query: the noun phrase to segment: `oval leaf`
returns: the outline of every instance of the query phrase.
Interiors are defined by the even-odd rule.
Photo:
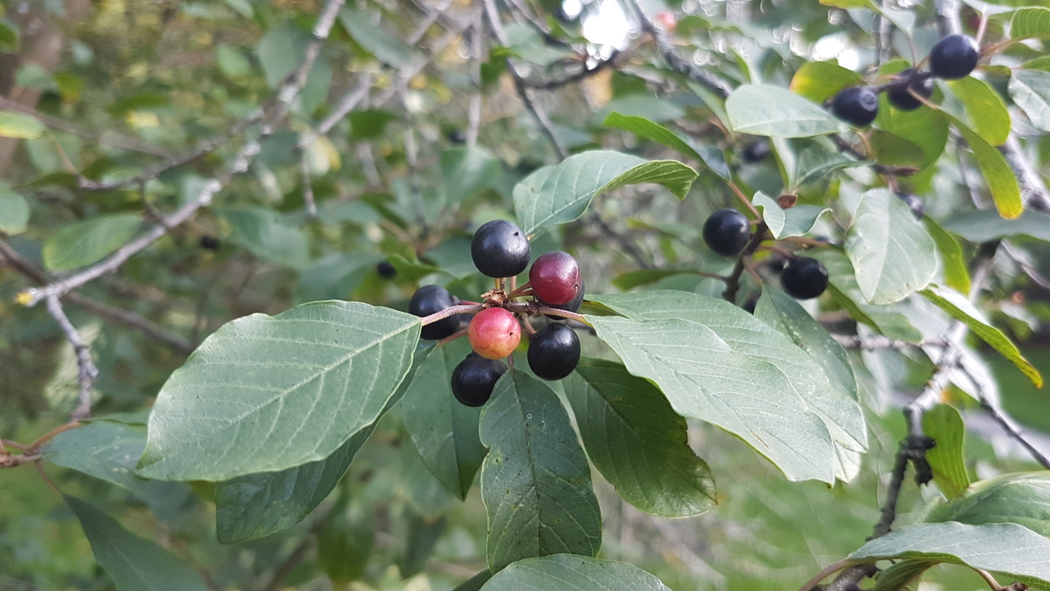
[[[601,545],[601,511],[592,489],[588,461],[578,443],[567,414],[557,397],[546,384],[519,370],[511,369],[496,384],[492,398],[485,406],[481,416],[480,433],[482,443],[490,448],[482,467],[481,492],[488,517],[487,560],[492,571],[496,572],[521,559],[567,552],[595,557]]]
[[[695,146],[688,138],[684,139],[666,128],[643,117],[623,115],[614,111],[608,115],[603,124],[606,126],[628,131],[638,136],[661,144],[702,162],[709,170],[725,180],[731,178],[730,172],[725,162],[724,154],[717,148],[713,146]]]
[[[66,226],[46,240],[43,251],[44,264],[48,269],[56,271],[69,270],[94,263],[116,250],[132,237],[140,226],[140,216],[136,214],[118,214],[98,216]]]
[[[658,579],[645,571],[629,564],[566,554],[560,554],[539,558],[532,558],[516,562],[494,576],[482,587],[480,591],[582,591],[586,590],[619,591],[671,591]]]
[[[1050,36],[1050,9],[1043,7],[1026,7],[1014,11],[1011,19],[1010,38],[1015,41],[1021,39]]]
[[[860,84],[864,81],[858,74],[835,63],[826,61],[819,62],[808,62],[804,64],[795,72],[790,84],[790,90],[794,93],[818,104],[832,98],[842,89]]]
[[[1001,153],[989,144],[978,134],[964,125],[956,121],[956,127],[972,149],[972,155],[976,161],[984,177],[997,209],[1002,217],[1012,219],[1019,217],[1024,209],[1020,189],[1017,178]]]
[[[938,404],[924,413],[922,419],[923,433],[935,440],[936,444],[934,448],[927,450],[926,457],[932,469],[934,479],[941,490],[948,498],[953,498],[962,492],[970,483],[964,462],[963,447],[965,428],[961,415],[953,406],[945,404]]]
[[[975,525],[993,523],[1016,523],[1050,539],[1050,513],[1047,509],[1050,505],[1050,472],[1031,472],[1007,474],[974,484],[959,498],[934,508],[925,520],[929,522],[940,522],[951,521]]]
[[[1025,113],[1033,126],[1043,131],[1050,132],[1050,72],[1034,70],[1016,70],[1010,80],[1008,88],[1012,99]]]
[[[256,314],[229,322],[207,338],[181,369],[175,371],[164,385],[150,414],[148,444],[138,467],[145,477],[168,480],[224,480],[250,473],[283,470],[328,457],[356,433],[374,423],[408,371],[419,335],[419,318],[408,314],[355,302],[324,301],[305,304],[273,317]]]
[[[623,365],[603,360],[585,358],[579,363],[567,387],[567,393],[589,458],[625,501],[650,514],[670,518],[698,515],[710,509],[717,501],[711,468],[688,447],[686,421],[676,414],[661,392],[649,381],[630,375]]]
[[[20,234],[25,231],[29,218],[30,213],[29,206],[25,198],[20,194],[1,184],[0,185],[0,232],[10,235]]]
[[[962,294],[969,294],[971,287],[969,273],[966,261],[961,246],[957,240],[929,216],[924,216],[923,221],[931,237],[935,241],[943,266],[944,281],[947,286]]]
[[[809,137],[847,131],[848,127],[819,106],[785,89],[767,85],[741,85],[726,99],[725,106],[732,129],[736,132],[762,136],[790,138],[797,137]]]
[[[75,470],[120,486],[144,498],[149,494],[151,482],[141,478],[135,472],[135,465],[141,455],[146,443],[146,428],[142,425],[133,425],[103,420],[97,420],[73,430],[61,433],[52,440],[44,451],[43,456],[49,462]]]
[[[23,114],[0,110],[0,137],[4,137],[20,139],[34,139],[43,135],[46,131],[44,125],[34,118]]]
[[[994,146],[1002,145],[1006,140],[1010,132],[1010,116],[1005,104],[999,94],[985,82],[971,76],[956,80],[948,81],[947,85],[964,106],[968,118],[972,125],[973,130],[989,143]]]

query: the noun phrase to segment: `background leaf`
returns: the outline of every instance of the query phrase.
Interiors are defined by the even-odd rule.
[[[116,250],[133,236],[141,225],[141,217],[137,214],[115,214],[98,216],[66,226],[48,238],[45,243],[43,253],[45,266],[52,271],[70,270],[94,263]]]
[[[19,139],[34,139],[42,136],[46,131],[44,125],[34,118],[23,114],[7,111],[0,110],[0,137],[5,137]]]
[[[963,125],[957,122],[956,128],[970,145],[974,157],[984,177],[999,213],[1002,217],[1010,219],[1018,217],[1024,210],[1017,178],[1000,152],[988,144],[980,135]]]
[[[605,591],[670,591],[656,577],[634,566],[622,563],[566,554],[527,559],[516,562],[494,576],[482,587],[480,591],[532,591],[540,589],[547,591],[578,591],[594,589]]]
[[[1010,95],[1014,101],[1025,113],[1034,127],[1046,132],[1050,132],[1050,72],[1034,70],[1015,70],[1012,75],[1008,86]]]
[[[306,236],[301,230],[291,225],[272,209],[245,207],[243,208],[221,208],[216,211],[233,228],[228,240],[233,243],[242,246],[261,258],[279,264],[298,269],[305,268],[309,263],[309,248]]]
[[[929,216],[925,216],[922,220],[931,238],[935,241],[942,264],[942,270],[945,284],[961,294],[969,294],[971,287],[969,273],[962,249],[957,240]]]
[[[973,484],[962,496],[947,503],[940,503],[932,509],[926,518],[927,522],[956,522],[974,525],[997,523],[1016,523],[1050,539],[1050,514],[1046,509],[1050,501],[1050,473],[1044,472],[1006,474]]]
[[[44,459],[54,464],[66,467],[118,485],[144,498],[148,498],[151,482],[141,478],[135,472],[135,465],[141,455],[146,443],[146,425],[134,425],[104,420],[97,420],[80,427],[57,435],[48,445],[43,452]]]
[[[725,106],[732,129],[736,132],[762,136],[792,138],[797,137],[809,137],[847,131],[848,127],[819,106],[783,88],[766,85],[749,85],[745,84],[735,89],[726,100]]]
[[[1002,145],[1006,140],[1010,132],[1010,116],[1000,95],[985,82],[971,76],[945,82],[948,86],[965,107],[967,118],[971,122],[973,130],[990,144],[994,146]]]
[[[29,218],[30,213],[29,206],[25,198],[19,193],[0,183],[0,233],[11,235],[19,234],[25,231]]]
[[[1029,38],[1050,36],[1050,9],[1043,7],[1023,7],[1013,12],[1010,28],[1010,38],[1014,41]]]
[[[624,115],[613,111],[606,118],[603,125],[627,131],[645,139],[659,143],[701,162],[712,172],[724,179],[732,178],[730,172],[725,163],[724,154],[719,150],[710,146],[696,146],[687,138],[683,138],[666,128],[643,117]]]
[[[863,81],[858,74],[835,63],[828,61],[814,61],[805,63],[797,69],[793,76],[789,87],[792,92],[809,100],[819,104],[834,97],[839,91],[845,88],[860,85]]]
[[[450,203],[460,203],[464,200],[475,195],[488,186],[500,173],[500,162],[487,151],[478,147],[472,148],[458,148],[442,152],[440,162],[446,189],[446,197]]]

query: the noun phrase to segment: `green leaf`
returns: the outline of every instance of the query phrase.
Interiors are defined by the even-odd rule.
[[[780,239],[793,236],[804,236],[812,230],[820,216],[831,211],[830,208],[811,205],[797,205],[788,209],[782,209],[776,201],[758,191],[753,198],[752,204],[763,209],[763,218],[775,238]]]
[[[679,414],[708,421],[736,435],[778,466],[790,480],[817,479],[829,482],[836,477],[836,444],[825,422],[832,422],[857,441],[865,440],[863,420],[855,401],[831,388],[821,369],[800,349],[774,329],[726,301],[685,292],[649,291],[613,296],[597,296],[592,299],[628,318],[587,316],[600,338],[613,348],[633,375],[653,380]]]
[[[995,523],[1016,523],[1050,539],[1050,514],[1046,511],[1050,503],[1050,472],[1035,472],[1006,474],[973,484],[962,496],[947,503],[940,503],[932,509],[926,518],[927,522],[945,522],[949,521],[975,525]]]
[[[882,145],[884,141],[881,137],[876,144],[876,156],[884,160],[886,164],[907,164],[923,170],[938,160],[946,145],[949,134],[949,119],[940,111],[923,106],[913,111],[904,111],[891,107],[885,93],[881,93],[878,113],[875,124],[876,128],[918,146],[922,151],[921,159],[910,162],[893,162],[892,155],[888,160],[886,150],[889,146]]]
[[[275,210],[258,207],[244,207],[242,208],[215,208],[216,213],[232,226],[232,232],[229,238],[230,242],[246,248],[259,257],[275,263],[297,269],[306,268],[309,263],[309,246],[306,236],[300,229],[290,225]]]
[[[691,450],[687,441],[687,426],[685,420],[676,414],[662,394],[651,382],[630,375],[623,365],[604,360],[584,358],[580,361],[566,389],[589,458],[625,501],[650,514],[668,518],[687,517],[704,513],[717,503],[714,481],[709,466]]]
[[[626,272],[619,275],[612,280],[612,284],[619,289],[625,291],[637,287],[651,284],[670,276],[681,274],[692,274],[696,271],[685,269],[640,269]]]
[[[348,33],[358,44],[382,63],[396,70],[402,69],[410,63],[418,58],[418,52],[399,38],[385,30],[382,26],[377,25],[368,15],[348,7],[340,10],[339,20]]]
[[[1010,236],[1024,235],[1050,242],[1050,215],[1043,213],[1029,210],[1024,212],[1021,216],[1013,219],[1005,219],[994,212],[988,211],[974,211],[954,216],[944,221],[944,228],[959,235],[973,243],[980,243]]]
[[[601,513],[592,489],[588,461],[579,445],[564,407],[546,384],[519,370],[511,369],[497,382],[492,398],[482,410],[480,433],[482,443],[490,448],[482,467],[481,492],[488,517],[487,559],[491,570],[496,572],[521,559],[567,552],[595,556],[601,545]]]
[[[0,232],[9,235],[16,235],[25,231],[30,215],[29,205],[24,197],[7,186],[0,183]]]
[[[522,181],[514,190],[514,204],[519,223],[527,234],[534,235],[555,225],[579,219],[596,195],[625,185],[641,183],[656,183],[665,186],[681,199],[685,197],[697,173],[685,165],[673,160],[646,161],[634,156],[611,151],[591,151],[571,156],[553,168],[541,168]]]
[[[875,10],[870,0],[820,0],[821,5],[829,6],[846,9],[864,9]]]
[[[1014,219],[1021,215],[1024,209],[1019,185],[1016,177],[1001,153],[989,144],[978,134],[956,120],[956,127],[960,133],[969,144],[974,158],[985,179],[998,211],[1001,216],[1008,219]]]
[[[138,214],[115,214],[95,216],[90,219],[68,225],[49,237],[44,244],[43,253],[44,264],[49,269],[55,271],[70,270],[94,263],[116,250],[130,239],[140,227],[141,219]]]
[[[1050,36],[1050,9],[1043,7],[1025,7],[1014,11],[1011,19],[1010,32],[1010,39],[1015,41],[1030,38]]]
[[[491,570],[485,569],[463,583],[456,587],[453,591],[480,591],[485,583],[493,577]]]
[[[317,555],[320,566],[331,581],[344,584],[359,578],[363,575],[375,541],[375,527],[359,508],[351,504],[341,510],[338,510],[326,520],[317,536]]]
[[[626,116],[633,116],[644,117],[653,121],[676,121],[681,119],[684,115],[682,108],[675,102],[665,99],[647,91],[645,92],[634,92],[621,96],[614,96],[597,114],[598,118],[604,120],[610,112],[618,112]]]
[[[20,35],[18,27],[13,23],[6,19],[0,18],[0,52],[13,53],[18,53],[20,42]]]
[[[145,499],[150,492],[150,482],[139,477],[135,472],[135,465],[141,455],[146,443],[146,430],[144,426],[132,425],[104,420],[97,420],[80,427],[57,435],[44,450],[43,457],[49,462],[75,470],[120,486]]]
[[[27,115],[18,113],[0,110],[0,137],[4,137],[20,139],[35,139],[41,137],[46,131],[45,126],[36,119]]]
[[[1050,132],[1050,72],[1034,70],[1016,70],[1011,77],[1008,88],[1011,97],[1014,101],[1025,113],[1033,126],[1043,131]]]
[[[921,223],[915,219],[908,206],[886,189],[874,189],[863,194],[853,214],[853,223],[846,234],[844,248],[856,272],[856,280],[865,299],[873,304],[887,304],[899,301],[915,291],[924,288],[933,278],[937,269],[936,244]]]
[[[847,131],[848,127],[819,106],[785,89],[767,85],[740,85],[726,100],[725,105],[730,124],[734,132],[763,136],[791,138],[796,137],[809,137]]]
[[[95,506],[67,495],[65,500],[76,515],[88,539],[97,562],[110,575],[118,591],[208,591],[207,587],[195,570],[178,558],[152,541],[141,538],[129,532],[110,516]]]
[[[457,204],[485,189],[501,173],[500,162],[487,151],[478,147],[472,148],[459,148],[443,151],[440,158],[442,175],[444,179],[446,190],[446,195],[449,203]]]
[[[450,384],[452,372],[471,350],[465,338],[438,347],[416,373],[401,404],[404,422],[425,466],[447,490],[461,499],[465,499],[487,450],[481,443],[478,432],[481,408],[467,407],[456,400],[451,391]]]
[[[970,279],[966,261],[961,247],[958,241],[929,216],[924,216],[923,221],[927,230],[936,244],[943,266],[943,273],[945,284],[959,293],[966,294],[970,293]]]
[[[1044,584],[1050,580],[1050,540],[1024,527],[1012,523],[1000,524],[970,525],[954,522],[927,523],[904,526],[881,537],[870,541],[848,557],[852,560],[864,560],[909,558],[964,565],[1006,575],[1029,584]]]
[[[963,449],[965,426],[959,413],[953,406],[946,404],[937,404],[922,416],[923,433],[936,440],[936,446],[925,453],[933,472],[934,480],[943,493],[949,498],[957,497],[970,483],[964,462]]]
[[[797,179],[794,183],[795,188],[808,183],[813,183],[834,172],[848,168],[869,165],[869,162],[848,158],[840,153],[831,151],[817,145],[813,145],[802,151],[796,164],[795,175]]]
[[[560,554],[539,558],[532,558],[516,562],[494,576],[482,587],[480,591],[592,591],[671,591],[659,579],[635,566],[623,563],[567,554]]]
[[[611,112],[602,125],[630,132],[638,136],[661,144],[702,162],[709,170],[725,180],[731,178],[731,173],[726,165],[723,152],[712,146],[696,146],[687,138],[683,138],[666,128],[643,117],[623,115],[617,112]]]
[[[1042,387],[1043,382],[1040,372],[1023,357],[1017,347],[998,329],[990,325],[981,312],[974,307],[966,298],[955,292],[934,287],[930,289],[922,290],[922,295],[953,317],[967,325],[975,334],[1017,367],[1038,387]]]
[[[352,111],[348,116],[351,127],[351,138],[358,140],[374,140],[382,138],[389,123],[398,119],[398,115],[390,111],[378,109],[363,109]]]
[[[832,98],[842,89],[863,84],[862,78],[854,72],[829,61],[822,61],[818,62],[808,62],[804,64],[797,70],[792,78],[789,88],[794,93],[818,104]]]
[[[923,160],[925,152],[922,147],[910,140],[890,132],[878,129],[868,131],[868,142],[871,147],[873,158],[877,163],[889,166],[903,166],[914,167]]]
[[[960,79],[948,81],[947,84],[957,98],[963,103],[968,118],[974,131],[990,144],[994,146],[1001,145],[1005,142],[1010,132],[1010,116],[1005,104],[999,94],[987,83],[972,76],[968,76]]]
[[[356,433],[374,423],[410,368],[420,329],[417,316],[355,302],[324,301],[305,304],[273,317],[256,314],[227,323],[205,340],[183,367],[175,371],[161,389],[150,416],[148,444],[139,465],[140,475],[167,480],[225,480],[251,473],[283,470],[327,458]]]

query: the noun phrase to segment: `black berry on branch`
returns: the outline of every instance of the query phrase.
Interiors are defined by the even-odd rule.
[[[780,276],[781,286],[788,294],[797,299],[809,299],[817,297],[826,290],[828,283],[828,273],[823,264],[814,259],[806,257],[797,257],[788,262]]]
[[[713,213],[705,222],[702,229],[702,235],[705,242],[710,249],[719,255],[729,257],[738,255],[747,244],[751,237],[750,225],[746,216],[734,209],[726,208]]]
[[[413,295],[409,303],[409,313],[423,317],[439,312],[453,305],[452,297],[446,288],[438,285],[426,285],[419,288]],[[459,329],[459,318],[454,315],[422,327],[421,338],[428,340],[439,340],[452,335]]]
[[[959,34],[945,36],[932,47],[929,57],[929,68],[932,74],[936,77],[947,79],[957,79],[962,78],[970,74],[976,66],[980,55],[979,48],[975,40],[967,36]]]
[[[500,361],[487,359],[473,352],[455,367],[451,376],[451,388],[456,399],[464,405],[474,407],[483,405],[491,396],[494,386],[499,379],[507,370],[507,366]]]
[[[581,351],[579,339],[574,330],[565,324],[557,323],[551,323],[541,329],[530,337],[527,357],[530,368],[536,375],[545,380],[559,380],[569,375],[576,367],[579,361]]]
[[[923,103],[911,93],[913,92],[926,100],[933,94],[933,81],[929,78],[922,80],[913,80],[906,85],[896,86],[890,87],[887,91],[887,96],[889,103],[901,111],[912,111],[919,108]],[[897,74],[902,79],[908,79],[914,75],[914,71],[911,67]]]
[[[831,111],[838,118],[857,127],[864,127],[869,125],[875,120],[878,110],[878,96],[870,87],[851,87],[843,90],[836,94],[831,103]]]
[[[529,242],[524,232],[515,223],[505,220],[495,220],[482,225],[474,234],[471,245],[471,253],[473,261],[478,270],[489,277],[500,278],[516,276],[525,270],[529,263],[531,252]]]

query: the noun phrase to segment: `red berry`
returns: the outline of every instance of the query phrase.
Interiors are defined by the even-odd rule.
[[[567,253],[560,251],[553,251],[541,255],[533,264],[529,273],[530,284],[535,295],[541,302],[551,305],[562,305],[570,302],[577,296],[581,287],[580,270],[577,260]]]
[[[471,321],[468,330],[468,339],[475,352],[488,359],[503,359],[512,353],[519,343],[521,334],[521,328],[517,318],[510,312],[502,308],[488,308],[478,313]]]

